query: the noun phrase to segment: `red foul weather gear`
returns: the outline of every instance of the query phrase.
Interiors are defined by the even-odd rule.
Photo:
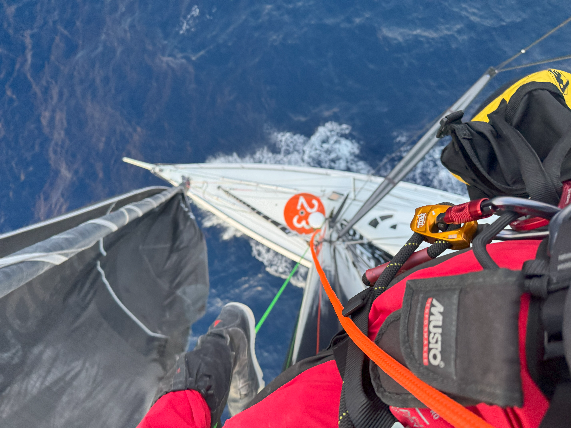
[[[248,408],[225,422],[225,427],[286,427],[297,426],[338,427],[338,410],[342,381],[330,350],[325,350],[316,357],[298,363],[288,369],[266,387]],[[525,293],[521,299],[518,327],[519,337],[520,371],[523,393],[523,406],[503,408],[495,405],[479,404],[467,408],[497,428],[537,428],[548,407],[548,401],[530,376],[525,359],[525,342],[530,295]],[[395,284],[375,300],[369,314],[369,339],[374,340],[382,325],[390,314],[401,309],[407,281],[464,274],[481,271],[482,269],[471,250],[456,254],[452,257],[442,257],[443,261],[434,260],[429,267],[420,266],[395,280]],[[200,394],[194,391],[178,391],[166,394],[151,408],[139,426],[143,428],[175,427],[182,428],[207,428],[210,424],[210,412]],[[521,270],[523,263],[536,257],[539,241],[512,241],[487,245],[490,256],[501,268]],[[416,427],[447,428],[452,426],[429,409],[420,407],[408,408],[390,407],[391,412],[405,426]]]

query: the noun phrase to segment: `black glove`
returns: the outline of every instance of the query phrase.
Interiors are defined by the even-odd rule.
[[[211,427],[219,422],[228,398],[232,376],[234,356],[224,336],[211,333],[200,338],[197,347],[192,351],[179,358],[173,367],[161,382],[154,399],[153,404],[161,397],[170,392],[185,390],[194,390],[199,392],[205,400],[211,412]]]

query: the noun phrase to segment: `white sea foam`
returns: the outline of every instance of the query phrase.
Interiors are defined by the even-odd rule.
[[[268,247],[254,240],[249,240],[252,248],[252,256],[263,263],[267,272],[275,276],[283,278],[287,278],[294,267],[294,262],[291,260],[277,253]],[[304,287],[308,269],[305,267],[300,265],[290,281],[294,285],[300,287]]]
[[[272,147],[264,147],[250,154],[241,157],[234,153],[230,155],[219,154],[208,158],[206,162],[251,163],[278,164],[301,166],[308,166],[357,172],[367,174],[372,172],[372,168],[364,161],[358,158],[360,144],[347,136],[352,128],[348,125],[328,122],[324,126],[319,126],[311,137],[285,132],[270,131],[268,136]]]
[[[425,40],[445,38],[445,37],[454,36],[458,38],[462,37],[462,25],[458,24],[451,25],[448,23],[445,25],[438,25],[424,28],[413,26],[410,28],[406,28],[397,26],[383,25],[381,28],[377,29],[377,37],[382,40],[385,39],[389,39],[404,43],[413,40]]]
[[[243,233],[238,230],[210,212],[206,212],[202,222],[202,227],[216,227],[222,230],[220,238],[223,240],[228,240],[237,237],[243,236]]]
[[[406,181],[446,191],[460,195],[467,196],[467,192],[466,185],[455,179],[449,171],[444,167],[440,161],[440,157],[444,146],[440,145],[433,148],[417,166],[409,173],[405,179]]]
[[[252,239],[248,238],[251,248],[251,253],[253,257],[264,264],[266,271],[272,275],[283,278],[287,278],[294,266],[294,262],[288,258],[278,253],[264,245]],[[242,232],[231,226],[210,212],[204,212],[202,227],[216,227],[221,231],[220,238],[222,241],[244,236]],[[290,281],[293,285],[300,287],[304,286],[306,277],[308,270],[306,267],[300,265]]]
[[[189,14],[185,18],[181,18],[180,28],[179,30],[179,34],[185,34],[190,31],[195,31],[195,25],[197,17],[200,15],[200,11],[197,5],[194,5]]]

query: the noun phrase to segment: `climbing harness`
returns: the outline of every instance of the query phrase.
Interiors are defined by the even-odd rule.
[[[490,428],[492,426],[473,413],[444,394],[422,381],[406,368],[381,349],[364,334],[355,324],[352,319],[343,315],[344,308],[331,287],[317,257],[314,246],[314,239],[318,231],[311,236],[310,247],[314,263],[324,288],[330,300],[342,326],[352,340],[361,350],[365,354],[393,379],[414,395],[420,401],[433,410],[446,420],[455,426],[471,428],[482,427]]]
[[[509,322],[520,310],[520,294],[526,291],[540,301],[541,309],[529,315],[543,317],[546,326],[545,337],[546,359],[551,363],[556,360],[559,379],[551,386],[554,403],[548,410],[546,421],[561,420],[561,406],[556,403],[571,396],[569,370],[565,362],[564,352],[571,358],[571,347],[564,343],[561,337],[571,336],[571,317],[559,307],[558,311],[552,309],[554,296],[571,307],[571,299],[565,299],[571,278],[571,240],[561,236],[571,236],[571,206],[564,209],[530,200],[510,197],[499,197],[479,202],[484,208],[480,214],[462,217],[471,221],[494,213],[500,216],[495,222],[485,228],[474,240],[474,254],[486,270],[456,277],[434,278],[409,282],[403,304],[404,315],[400,317],[404,322],[416,319],[416,315],[406,315],[406,311],[415,311],[409,301],[427,296],[424,288],[429,284],[434,296],[443,302],[460,291],[466,296],[475,295],[471,303],[455,302],[463,310],[465,304],[476,304],[480,298],[484,304],[492,295],[498,308],[496,319],[475,319],[470,322],[479,322],[485,329],[494,329],[499,336],[512,334],[511,343],[496,343],[497,349],[506,348],[506,356],[517,357],[517,332]],[[342,306],[329,284],[314,250],[314,233],[310,245],[314,262],[324,288],[347,335],[340,335],[332,341],[335,350],[336,344],[346,342],[340,353],[346,353],[346,359],[335,356],[344,368],[339,425],[346,427],[373,426],[390,427],[394,420],[390,418],[388,408],[383,402],[377,403],[366,392],[372,381],[375,391],[381,388],[378,379],[356,379],[359,388],[355,389],[355,378],[350,376],[349,364],[355,365],[362,370],[352,375],[362,377],[364,365],[351,360],[350,347],[355,346],[384,372],[410,393],[409,403],[413,397],[456,427],[491,426],[461,405],[425,382],[432,377],[436,387],[440,383],[420,364],[411,371],[386,353],[367,337],[367,325],[356,326],[355,317],[367,318],[372,303],[378,294],[377,284],[391,282],[399,268],[388,264],[373,287],[366,289]],[[549,219],[549,244],[543,258],[528,261],[521,272],[499,269],[486,250],[486,244],[510,223],[524,214]],[[499,386],[496,394],[486,395],[488,401],[507,406],[516,406],[522,398],[521,393],[503,390]],[[437,224],[448,210],[447,220],[460,223],[460,217],[451,215],[469,211],[467,206],[455,206],[440,210],[439,214],[433,216],[432,223]],[[403,249],[403,255],[410,253],[409,247],[417,247],[424,237],[416,232]],[[519,364],[494,369],[499,373],[512,373],[514,378],[519,377]],[[457,386],[458,393],[470,396],[470,386],[480,380],[474,377],[469,383]],[[425,364],[429,357],[437,362],[439,356],[427,353]],[[471,338],[458,341],[469,347]],[[356,408],[350,409],[356,399],[360,405]],[[417,210],[415,217],[427,210]],[[413,372],[423,374],[422,379],[416,376]],[[432,296],[426,303],[429,309]],[[412,324],[407,329],[419,327]],[[483,359],[479,354],[473,357]],[[461,322],[457,328],[463,329]],[[498,333],[505,329],[507,333]]]
[[[571,208],[565,208],[571,200],[571,93],[571,74],[555,69],[533,74],[515,83],[480,110],[471,123],[461,123],[462,112],[451,113],[442,120],[437,136],[452,135],[452,141],[442,152],[442,162],[457,178],[467,184],[471,202],[454,207],[444,203],[417,209],[411,224],[413,235],[390,262],[365,272],[362,279],[367,288],[342,305],[331,288],[317,259],[314,247],[315,233],[311,240],[312,255],[323,286],[345,331],[333,338],[331,346],[343,381],[339,410],[339,427],[371,427],[390,428],[395,421],[388,406],[401,409],[425,406],[456,427],[491,426],[464,406],[482,403],[508,408],[523,408],[523,381],[519,366],[531,367],[533,381],[551,402],[545,421],[566,420],[556,404],[564,397],[571,397],[571,382],[565,356],[571,357],[571,346],[562,337],[571,336],[571,321],[560,303],[566,301],[571,274]],[[374,301],[394,284],[396,276],[451,249],[465,251],[471,244],[475,258],[484,270],[407,281],[401,307],[386,318],[374,341],[368,338],[368,316]],[[488,252],[487,245],[494,239],[544,239],[536,258],[525,262],[522,270],[501,268]],[[500,217],[492,223],[478,226],[477,221],[495,214]],[[525,336],[528,326],[542,340]],[[541,413],[548,408],[545,402],[536,404]],[[423,241],[431,244],[428,249],[417,251]],[[548,386],[542,374],[552,373]],[[530,361],[519,361],[527,355]]]

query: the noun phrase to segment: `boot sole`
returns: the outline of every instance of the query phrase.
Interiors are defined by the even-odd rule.
[[[250,330],[250,350],[255,372],[258,379],[259,385],[258,392],[265,387],[265,383],[263,379],[263,373],[259,364],[256,357],[255,350],[255,339],[256,335],[255,328],[255,318],[251,309],[246,305],[241,303],[235,302],[231,302],[224,306],[236,306],[242,309],[246,313]]]

